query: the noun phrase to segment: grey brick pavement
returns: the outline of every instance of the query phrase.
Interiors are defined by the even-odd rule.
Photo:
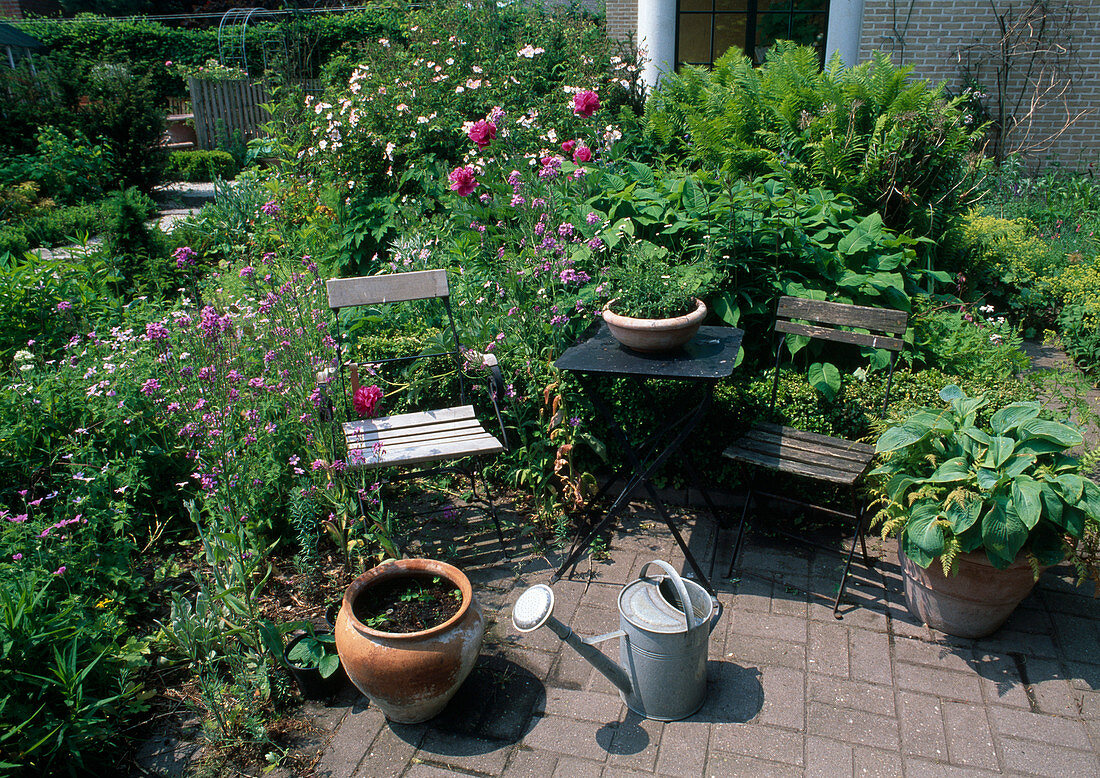
[[[502,560],[487,532],[460,562],[473,580],[490,627],[480,663],[448,709],[433,722],[415,726],[390,725],[364,699],[333,716],[339,721],[315,772],[326,778],[473,776],[737,776],[986,776],[991,775],[1100,776],[1100,604],[1089,587],[1075,589],[1068,569],[1051,570],[998,635],[977,641],[947,637],[915,622],[905,608],[895,550],[891,542],[874,541],[875,570],[857,567],[842,621],[830,612],[842,563],[832,555],[784,546],[753,535],[738,578],[716,580],[725,613],[710,642],[708,698],[702,710],[684,722],[645,721],[625,708],[611,685],[547,630],[521,636],[510,627],[510,605],[526,586],[547,581],[557,559],[530,554]],[[555,584],[558,617],[585,635],[617,628],[615,596],[650,558],[664,558],[683,568],[683,559],[660,525],[643,511],[625,521],[606,561],[584,562],[576,578]],[[713,524],[705,517],[683,516],[694,553],[709,564]],[[729,550],[718,554],[716,573],[723,573]],[[611,640],[603,649],[617,657],[617,643]]]

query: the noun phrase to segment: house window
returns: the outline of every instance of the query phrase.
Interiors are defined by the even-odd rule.
[[[815,47],[824,58],[828,11],[828,0],[678,0],[677,64],[710,65],[731,47],[741,50],[757,64],[761,63],[766,52],[777,40],[788,40]]]

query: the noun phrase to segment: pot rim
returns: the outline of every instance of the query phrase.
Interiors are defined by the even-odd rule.
[[[706,316],[707,308],[702,299],[694,297],[695,307],[691,312],[677,317],[653,319],[626,316],[612,312],[609,307],[619,298],[614,298],[606,303],[601,312],[604,319],[608,324],[612,325],[646,329],[659,331],[669,329],[675,329],[696,321],[700,321]]]
[[[358,631],[367,636],[392,640],[412,640],[433,637],[447,631],[464,617],[471,605],[473,597],[472,586],[466,575],[456,567],[440,560],[413,558],[415,559],[388,560],[356,578],[346,589],[342,602],[342,609],[346,609],[350,623]],[[457,612],[446,621],[428,629],[409,633],[397,633],[378,630],[366,626],[356,617],[353,605],[356,598],[367,588],[383,580],[425,574],[437,575],[445,578],[462,592],[462,602]]]

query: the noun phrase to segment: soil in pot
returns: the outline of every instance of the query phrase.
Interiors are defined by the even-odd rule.
[[[461,590],[448,580],[439,576],[417,575],[384,580],[364,591],[354,602],[354,614],[359,621],[369,628],[384,632],[404,634],[422,631],[446,622],[457,613],[462,603]]]

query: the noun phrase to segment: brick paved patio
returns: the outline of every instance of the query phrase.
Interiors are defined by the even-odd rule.
[[[365,701],[326,712],[336,729],[316,770],[324,778],[433,777],[455,775],[563,777],[656,775],[679,776],[983,776],[987,775],[1100,776],[1100,601],[1092,599],[1092,587],[1073,588],[1068,569],[1051,570],[999,634],[979,641],[948,638],[916,623],[905,609],[894,543],[874,540],[875,570],[857,566],[842,620],[834,620],[831,609],[842,560],[752,535],[736,579],[715,580],[725,612],[711,639],[708,699],[702,710],[685,721],[666,723],[644,720],[627,710],[609,682],[545,629],[522,636],[510,624],[510,606],[527,585],[546,582],[557,558],[526,554],[506,563],[486,532],[465,553],[460,563],[473,580],[490,627],[479,665],[444,714],[426,725],[390,725]],[[617,629],[616,594],[650,558],[663,558],[683,568],[683,560],[664,527],[643,510],[623,523],[606,561],[583,562],[575,579],[555,583],[556,616],[585,636]],[[694,552],[707,566],[713,529],[710,519],[687,514],[684,522]],[[722,574],[729,549],[719,554],[716,575]],[[601,646],[617,659],[617,640]]]

